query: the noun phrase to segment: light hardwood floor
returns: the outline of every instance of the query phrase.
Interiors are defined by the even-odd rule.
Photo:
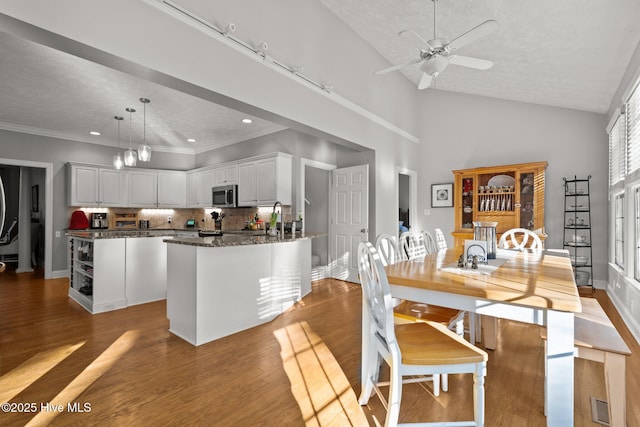
[[[271,323],[196,348],[169,333],[165,302],[161,301],[92,316],[67,297],[67,279],[44,281],[39,273],[16,275],[10,268],[0,275],[0,402],[37,405],[36,413],[0,413],[0,425],[101,425],[314,426],[376,425],[384,420],[385,411],[375,396],[365,408],[356,404],[360,386],[359,376],[361,291],[359,285],[335,280],[316,281],[311,294]],[[543,403],[543,346],[537,327],[508,321],[500,321],[499,347],[490,352],[486,382],[486,426],[544,426]],[[434,399],[429,385],[405,385],[402,402],[401,421],[471,418],[471,376],[450,376],[450,391]],[[627,426],[640,426],[640,404],[636,398],[640,392],[640,359],[638,346],[623,324],[603,291],[595,294],[633,352],[627,363]],[[605,398],[602,364],[576,359],[576,426],[592,426],[588,397]],[[69,412],[68,402],[83,405],[84,412]],[[49,411],[39,409],[50,401]],[[63,411],[53,411],[60,404]]]

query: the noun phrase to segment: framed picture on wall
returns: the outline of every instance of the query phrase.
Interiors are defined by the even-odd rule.
[[[446,183],[442,184],[432,184],[431,189],[432,193],[431,198],[431,207],[435,208],[440,207],[453,207],[453,183]]]

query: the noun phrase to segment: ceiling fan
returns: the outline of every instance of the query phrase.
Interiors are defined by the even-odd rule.
[[[450,41],[446,39],[437,37],[437,0],[431,0],[434,5],[434,36],[432,40],[426,41],[413,30],[404,30],[397,34],[404,37],[411,36],[420,41],[420,50],[419,57],[405,63],[396,65],[377,71],[374,75],[379,75],[398,70],[421,62],[420,68],[423,74],[418,86],[418,90],[428,88],[436,77],[450,64],[481,70],[488,70],[493,66],[493,62],[489,60],[451,54],[456,50],[474,41],[495,31],[500,26],[496,20],[487,20],[456,38]]]

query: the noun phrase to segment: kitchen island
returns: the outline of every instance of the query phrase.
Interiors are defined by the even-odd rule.
[[[252,327],[271,321],[311,291],[311,239],[322,234],[287,234],[283,237],[260,234],[226,234],[222,236],[210,237],[176,237],[164,240],[167,244],[167,313],[170,323],[170,331],[190,343],[197,346]]]

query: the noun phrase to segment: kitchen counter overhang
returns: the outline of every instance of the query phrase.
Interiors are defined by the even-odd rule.
[[[168,243],[195,246],[208,247],[221,247],[245,245],[270,244],[291,242],[304,240],[308,240],[313,238],[325,236],[327,234],[319,233],[306,233],[286,234],[283,237],[279,236],[271,236],[266,234],[236,233],[225,232],[222,236],[192,237],[176,237],[164,239],[164,242]]]

